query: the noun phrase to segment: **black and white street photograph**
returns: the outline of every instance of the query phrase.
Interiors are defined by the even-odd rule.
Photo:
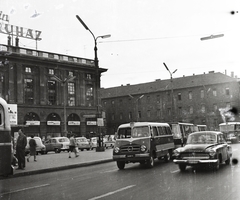
[[[240,2],[235,0],[73,0],[0,0],[0,200],[140,200],[240,200],[240,59],[239,53],[240,39]]]

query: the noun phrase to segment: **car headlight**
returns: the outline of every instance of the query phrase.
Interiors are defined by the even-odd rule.
[[[144,145],[141,145],[140,150],[141,152],[145,152],[147,149],[148,148]]]
[[[120,149],[119,147],[115,147],[114,150],[115,153],[119,153]]]
[[[216,151],[212,149],[207,149],[206,152],[208,152],[210,157],[214,157],[216,155]]]
[[[176,157],[180,155],[180,153],[176,148],[173,152],[173,156],[177,156]]]

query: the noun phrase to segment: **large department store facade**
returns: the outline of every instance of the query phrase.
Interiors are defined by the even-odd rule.
[[[72,132],[79,136],[83,136],[90,137],[97,133],[98,129],[97,119],[101,119],[101,111],[97,108],[99,99],[98,94],[99,90],[101,73],[108,71],[103,68],[96,69],[94,60],[48,52],[24,48],[18,46],[14,46],[10,44],[6,45],[2,44],[0,47],[0,96],[6,100],[8,104],[17,107],[15,125],[11,128],[20,127],[24,127],[24,131],[27,136],[34,135],[43,138],[58,136],[66,136],[68,132]]]

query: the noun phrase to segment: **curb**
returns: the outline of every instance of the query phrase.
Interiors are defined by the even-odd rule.
[[[25,171],[15,174],[7,176],[9,177],[3,178],[5,177],[0,177],[0,181],[1,179],[12,178],[19,177],[23,176],[39,174],[44,173],[53,172],[63,170],[76,168],[81,167],[89,166],[99,164],[111,162],[113,161],[112,157],[111,159],[107,159],[101,160],[91,161],[83,163],[74,164],[70,165],[56,167],[43,169],[30,171],[26,172]]]

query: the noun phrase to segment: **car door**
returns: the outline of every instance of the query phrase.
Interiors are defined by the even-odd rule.
[[[223,163],[226,159],[227,161],[228,155],[228,150],[227,145],[228,147],[227,143],[224,138],[223,134],[220,134],[219,137],[219,141],[218,139],[219,143],[219,153],[221,153],[222,157],[222,161]]]

